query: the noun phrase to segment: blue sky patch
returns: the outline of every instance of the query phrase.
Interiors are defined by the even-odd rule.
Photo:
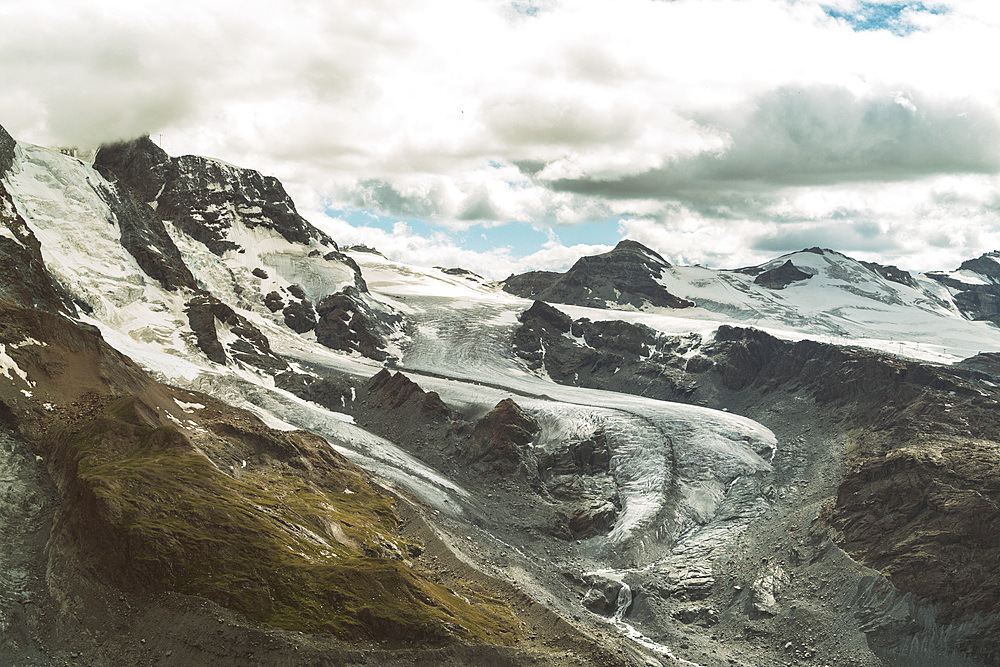
[[[618,228],[618,218],[553,228],[549,231],[529,223],[512,222],[491,226],[475,224],[464,230],[456,231],[430,223],[422,219],[380,215],[369,210],[359,209],[331,209],[326,210],[326,214],[345,221],[357,228],[371,227],[392,234],[395,225],[399,222],[405,223],[413,234],[426,238],[443,236],[459,247],[481,253],[507,249],[512,258],[520,258],[539,251],[553,234],[558,243],[565,246],[583,245],[614,245],[622,238]]]
[[[909,19],[911,13],[943,14],[946,10],[940,6],[926,4],[922,2],[891,2],[887,3],[867,2],[860,2],[856,11],[844,11],[828,7],[824,10],[829,16],[847,21],[856,31],[864,31],[887,30],[898,35],[907,35],[918,29]]]

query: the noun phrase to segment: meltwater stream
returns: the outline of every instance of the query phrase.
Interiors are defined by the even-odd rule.
[[[600,574],[620,582],[621,586],[618,592],[615,612],[606,619],[620,634],[650,651],[669,658],[679,663],[693,667],[703,667],[697,663],[676,656],[669,647],[654,641],[642,633],[624,619],[633,601],[632,591],[628,584],[615,578],[615,575],[623,576],[625,572],[617,573],[612,571],[604,570]]]

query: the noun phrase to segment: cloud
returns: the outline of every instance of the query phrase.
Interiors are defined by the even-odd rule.
[[[680,204],[667,205],[658,216],[623,219],[620,225],[621,234],[647,244],[673,263],[729,267],[756,265],[782,254],[816,246],[831,248],[860,259],[895,264],[914,271],[955,268],[963,261],[1000,247],[1000,212],[996,193],[1000,187],[1000,176],[932,177],[910,182],[788,189],[755,217],[714,218]]]
[[[644,234],[659,228],[690,257],[721,257],[719,240],[738,238],[760,244],[742,231],[766,225],[773,244],[796,236],[777,225],[799,225],[805,230],[891,220],[898,230],[917,209],[906,202],[893,214],[886,206],[906,184],[959,191],[989,183],[990,196],[936,203],[920,197],[940,221],[955,213],[989,227],[997,224],[995,175],[1000,169],[1000,82],[994,75],[995,45],[1000,37],[1000,4],[965,0],[911,2],[859,0],[418,0],[410,2],[326,0],[139,3],[123,0],[84,3],[40,0],[0,4],[0,123],[21,141],[80,146],[152,132],[168,152],[214,156],[278,176],[297,200],[324,200],[333,208],[428,220],[447,233],[517,221],[542,228],[614,218],[649,221]],[[676,234],[679,216],[706,230]],[[971,249],[969,234],[944,237]]]
[[[728,138],[726,148],[717,152],[703,152],[636,175],[607,180],[588,178],[555,180],[551,185],[556,189],[603,197],[644,197],[692,202],[727,201],[724,193],[753,194],[793,185],[821,185],[847,182],[902,181],[932,174],[993,173],[1000,170],[1000,117],[972,100],[939,100],[899,91],[883,91],[858,97],[844,88],[825,86],[802,89],[784,88],[764,93],[750,104],[752,111],[724,130]]]

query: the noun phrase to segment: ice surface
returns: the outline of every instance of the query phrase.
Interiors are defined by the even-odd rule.
[[[564,386],[526,372],[513,358],[509,340],[518,314],[531,302],[496,293],[480,297],[479,288],[465,288],[456,294],[450,284],[443,289],[440,277],[404,267],[395,272],[391,262],[368,260],[368,265],[377,264],[380,278],[368,285],[388,290],[407,305],[411,321],[411,339],[400,364],[424,389],[435,391],[447,402],[475,419],[509,396],[535,416],[543,428],[537,446],[548,447],[572,439],[584,439],[603,427],[612,450],[612,469],[623,507],[607,540],[610,545],[632,545],[638,558],[656,555],[653,543],[668,544],[691,520],[705,520],[721,502],[724,488],[736,477],[770,469],[756,452],[777,446],[773,433],[757,423],[728,413],[611,392]]]

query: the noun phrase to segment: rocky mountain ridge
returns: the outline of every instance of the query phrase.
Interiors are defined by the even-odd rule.
[[[755,266],[728,271],[689,267],[673,267],[641,243],[625,240],[607,254],[583,258],[564,274],[540,272],[509,276],[502,284],[504,291],[526,298],[561,304],[614,309],[698,308],[743,319],[773,318],[774,324],[787,324],[804,309],[875,308],[889,312],[893,306],[905,305],[907,309],[976,321],[996,322],[996,305],[1000,296],[1000,263],[996,251],[965,262],[953,272],[929,272],[915,276],[896,267],[857,261],[829,249],[810,248]],[[850,335],[844,325],[832,321],[824,327],[829,333]]]

